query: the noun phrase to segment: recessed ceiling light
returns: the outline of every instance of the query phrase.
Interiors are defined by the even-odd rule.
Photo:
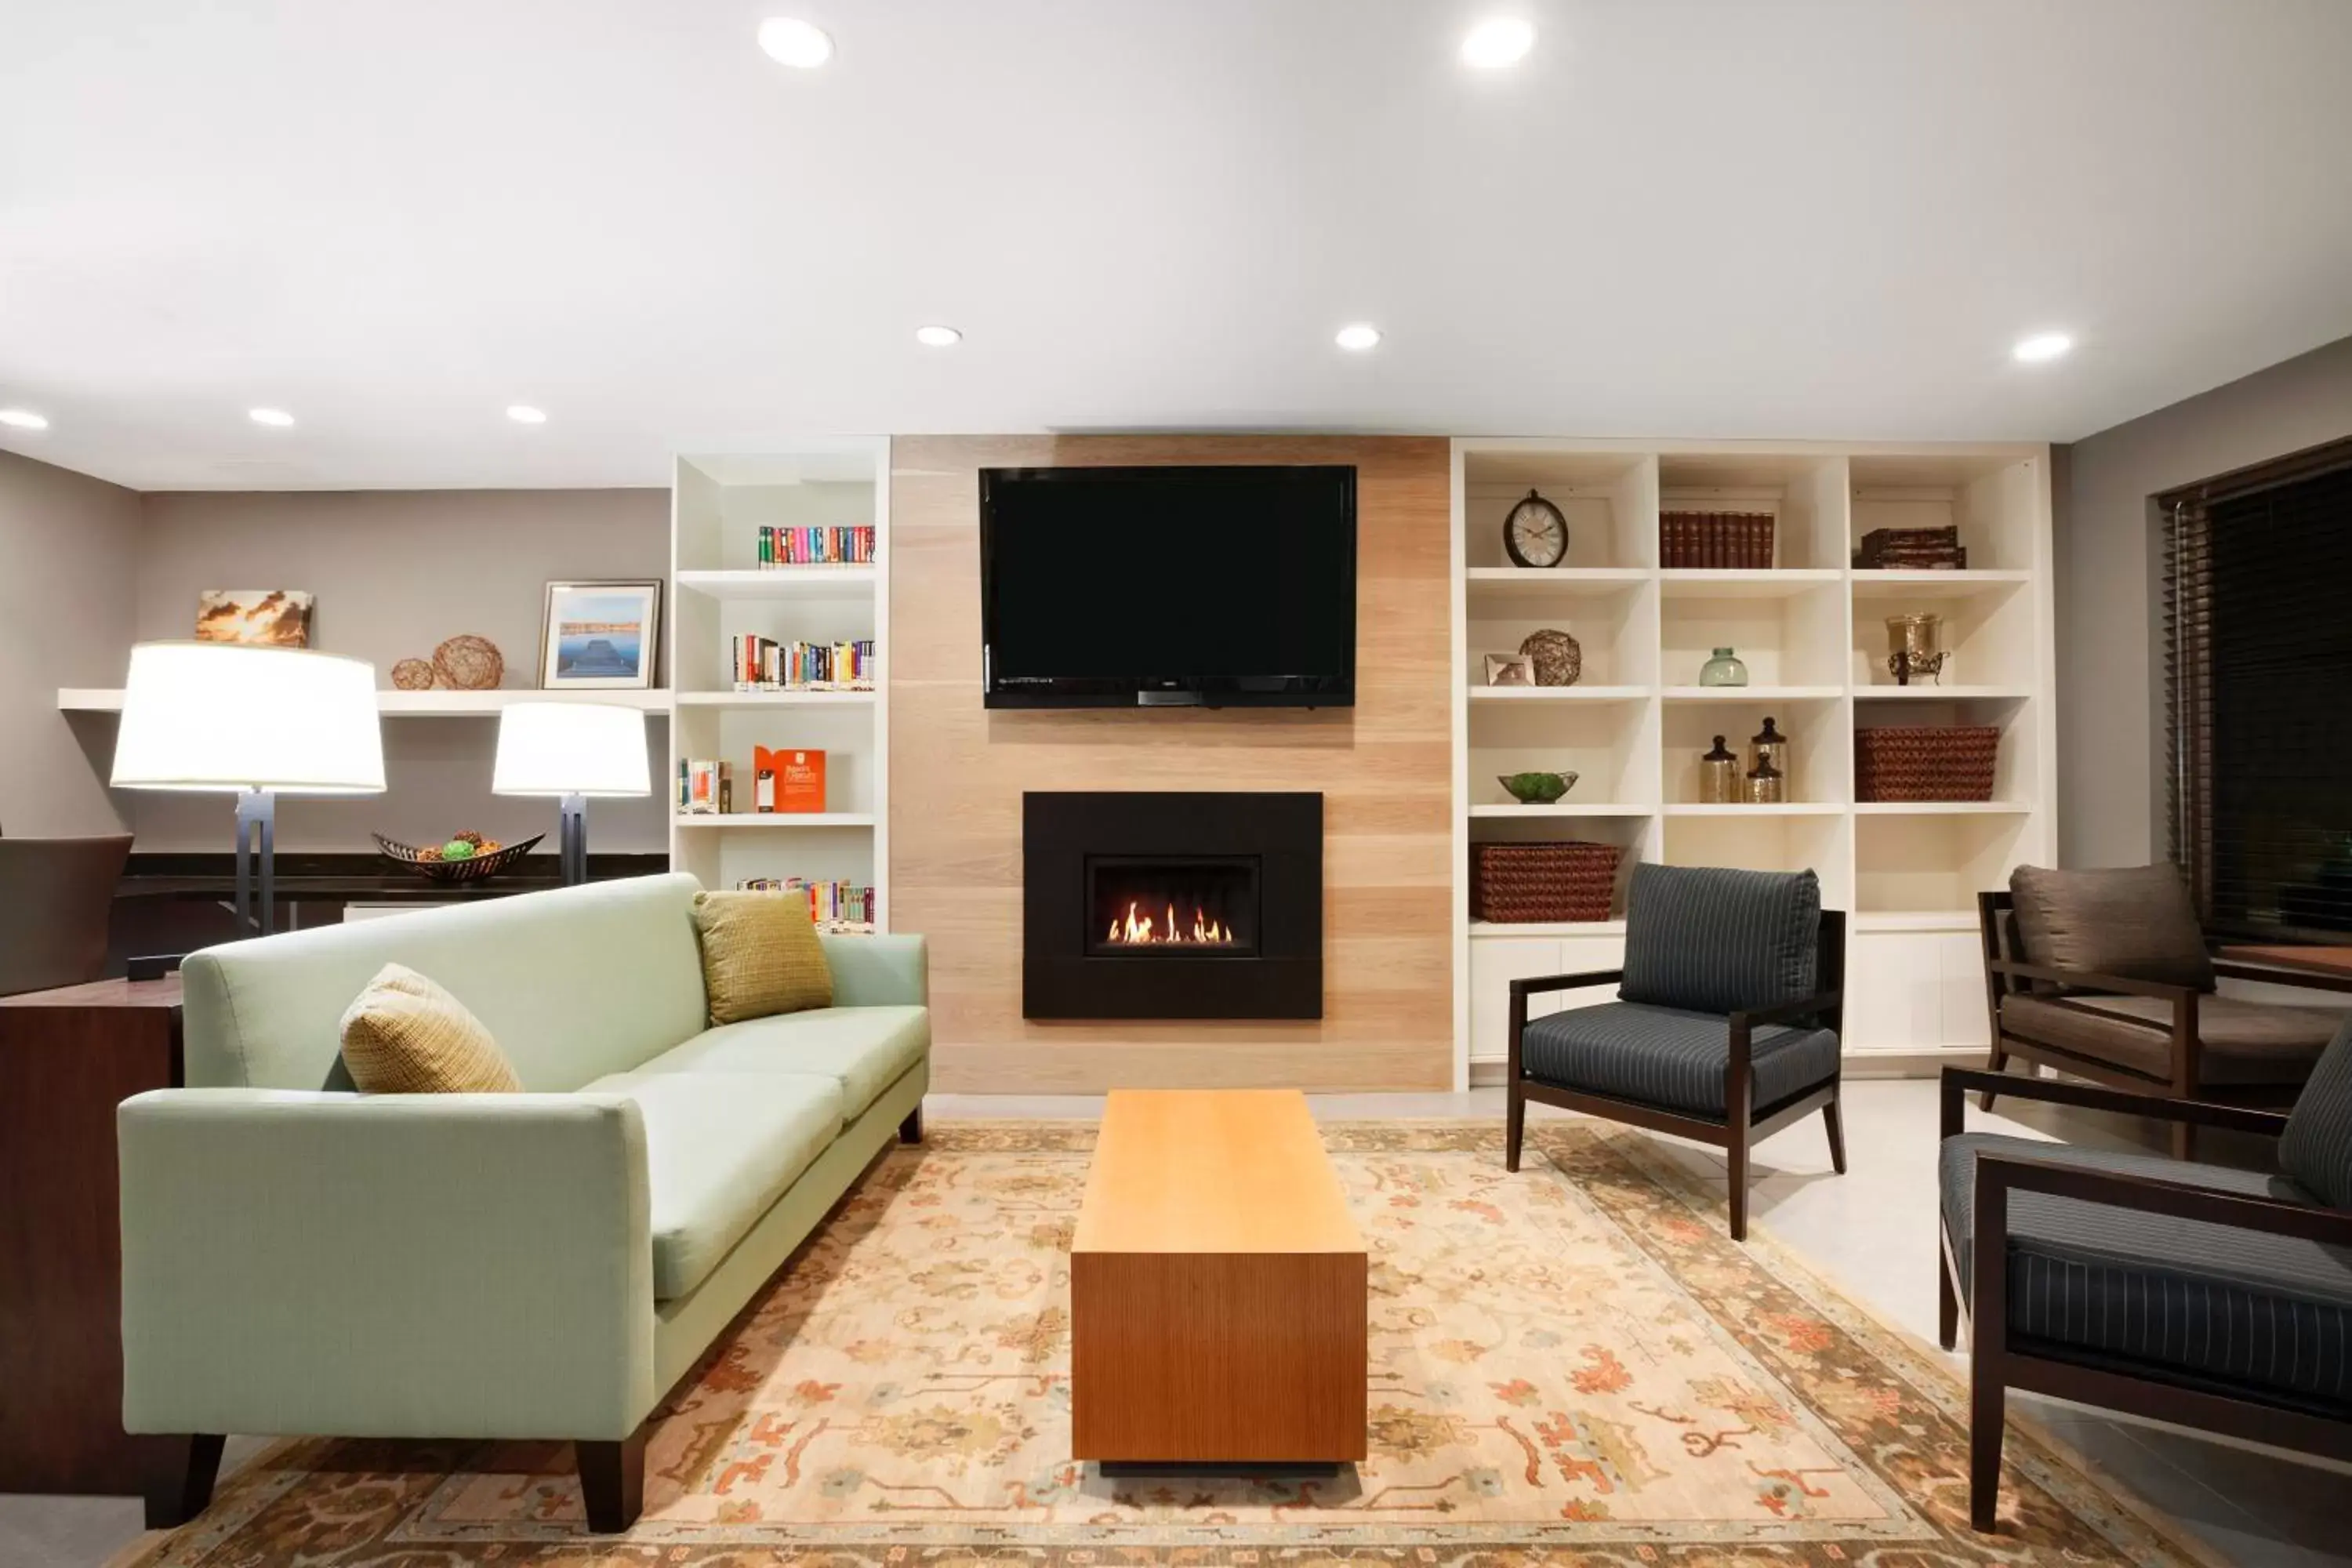
[[[2012,352],[2014,359],[2027,363],[2042,363],[2054,360],[2067,353],[2074,345],[2072,336],[2062,332],[2046,332],[2027,337],[2017,343]]]
[[[293,416],[284,410],[269,407],[255,407],[248,411],[250,419],[257,424],[272,427],[289,427],[295,423]]]
[[[512,405],[506,409],[507,416],[516,423],[531,426],[544,425],[548,417],[545,412],[534,406],[520,405]]]
[[[920,326],[915,331],[916,340],[924,346],[941,348],[952,346],[961,342],[962,335],[959,330],[950,326],[934,324]]]
[[[19,408],[0,408],[0,426],[32,431],[46,430],[50,423],[47,417],[32,411]]]
[[[1341,348],[1356,352],[1369,351],[1381,342],[1382,334],[1377,328],[1368,324],[1359,323],[1343,326],[1335,335],[1335,342]]]
[[[1516,65],[1531,51],[1536,36],[1533,25],[1519,17],[1495,17],[1476,25],[1464,38],[1460,52],[1463,62],[1479,68],[1496,68]]]
[[[776,17],[764,20],[759,29],[758,37],[761,48],[777,62],[799,68],[815,68],[826,63],[833,55],[833,42],[826,33],[807,22],[794,18]]]

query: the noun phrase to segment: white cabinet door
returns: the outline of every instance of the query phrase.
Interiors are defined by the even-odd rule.
[[[1989,1045],[1989,1022],[1985,994],[1981,941],[1978,932],[1938,932],[1937,939],[1942,990],[1942,1028],[1939,1045],[1984,1047]]]
[[[1937,932],[1876,931],[1849,934],[1847,951],[1843,1045],[1847,1050],[1897,1050],[1934,1045],[1943,1027],[1943,988]]]
[[[1509,1006],[1508,988],[1510,981],[1563,973],[1561,941],[1553,938],[1480,937],[1472,939],[1470,958],[1471,1011],[1470,1057],[1474,1062],[1502,1062],[1507,1058]],[[1529,1016],[1537,1016],[1559,1005],[1554,995],[1530,997]]]

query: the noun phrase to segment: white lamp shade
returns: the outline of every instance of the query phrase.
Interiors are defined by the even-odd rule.
[[[643,796],[651,794],[644,711],[609,704],[531,702],[511,704],[501,711],[492,793],[506,795]]]
[[[115,786],[182,791],[271,790],[289,794],[343,795],[382,793],[385,783],[374,668],[365,661],[300,650],[215,643],[166,642],[138,645],[132,648],[110,780]]]

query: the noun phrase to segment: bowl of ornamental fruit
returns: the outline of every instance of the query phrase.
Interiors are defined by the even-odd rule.
[[[377,834],[373,835],[385,858],[434,882],[456,884],[483,881],[509,868],[541,841],[543,834],[510,846],[469,831],[459,833],[438,846],[411,847]]]

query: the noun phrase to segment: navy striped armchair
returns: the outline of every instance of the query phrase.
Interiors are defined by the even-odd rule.
[[[1947,1350],[1969,1329],[1971,1393],[1970,1517],[1979,1531],[1995,1529],[2006,1392],[2011,1388],[2352,1460],[2352,1018],[2337,1030],[2290,1113],[2132,1093],[2099,1086],[1947,1068],[1941,1080],[1939,1338]],[[1964,1131],[1965,1095],[1982,1092],[2276,1138],[2278,1173]]]
[[[1635,868],[1629,892],[1624,968],[1511,982],[1507,1073],[1507,1169],[1518,1170],[1527,1102],[1535,1101],[1704,1142],[1727,1150],[1730,1235],[1746,1239],[1750,1145],[1817,1110],[1823,1114],[1836,1172],[1846,1171],[1840,1104],[1843,915],[1822,909],[1816,875],[1642,865]],[[1528,1017],[1529,996],[1613,983],[1620,986],[1618,1002]]]

